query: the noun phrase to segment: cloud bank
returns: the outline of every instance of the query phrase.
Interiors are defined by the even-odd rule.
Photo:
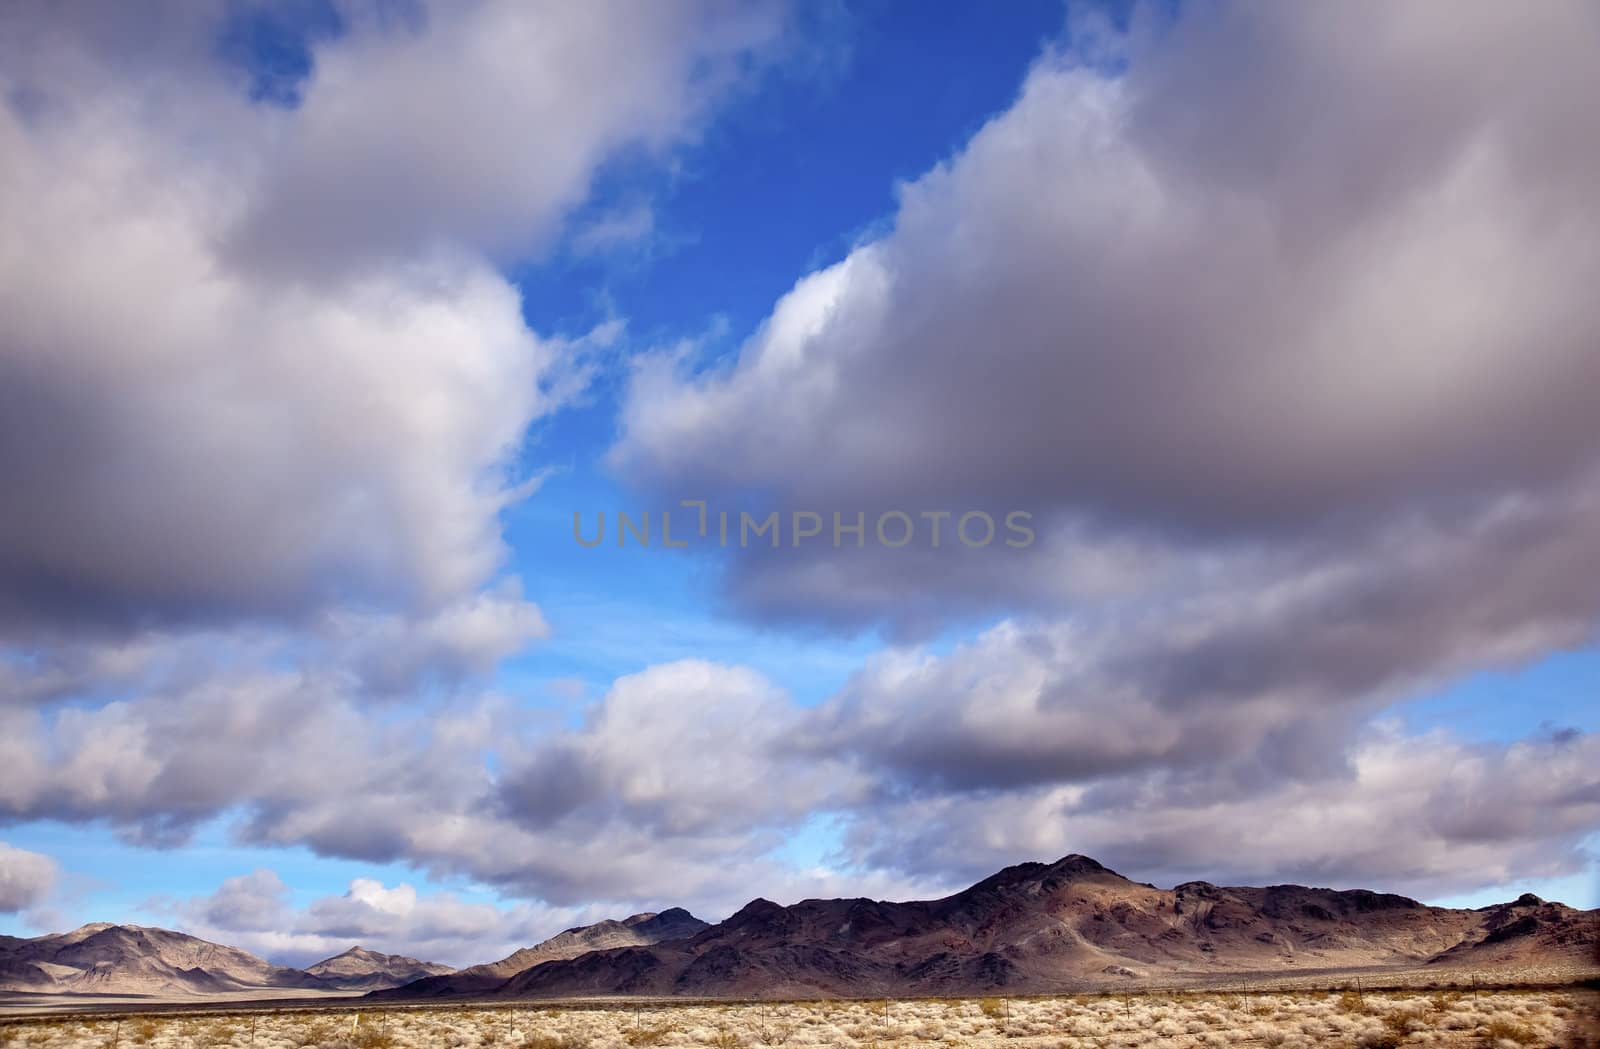
[[[1015,100],[954,155],[903,187],[888,230],[795,284],[733,361],[698,369],[680,357],[647,357],[632,372],[610,462],[645,493],[814,511],[1032,510],[1040,540],[1025,550],[821,545],[737,551],[726,564],[726,589],[742,615],[835,631],[883,625],[897,638],[815,708],[749,667],[692,658],[623,675],[568,720],[483,679],[548,629],[536,581],[509,572],[501,513],[537,488],[536,427],[583,388],[616,328],[562,337],[533,330],[505,270],[570,232],[579,253],[648,233],[648,210],[566,230],[606,165],[663,162],[694,137],[782,21],[771,10],[706,4],[479,4],[340,7],[337,27],[306,35],[304,69],[286,79],[217,54],[236,11],[173,4],[144,21],[91,5],[11,5],[0,20],[0,538],[0,819],[104,825],[151,848],[176,847],[213,820],[243,842],[413,868],[507,896],[503,906],[366,880],[298,910],[274,872],[245,873],[177,911],[195,930],[302,962],[359,941],[415,955],[477,962],[574,921],[677,903],[718,918],[754,895],[929,895],[1013,861],[1084,851],[1145,880],[1308,881],[1439,894],[1580,870],[1600,818],[1597,737],[1536,727],[1496,744],[1407,730],[1384,714],[1428,687],[1593,643],[1600,618],[1600,433],[1592,409],[1600,319],[1598,14],[1590,6],[1205,5],[1172,18],[1141,12],[1125,34],[1082,19],[1028,71]],[[34,907],[50,889],[49,859],[0,851],[0,910]]]

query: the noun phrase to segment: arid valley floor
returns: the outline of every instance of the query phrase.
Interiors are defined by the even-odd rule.
[[[138,1046],[154,1049],[478,1049],[633,1049],[637,1047],[743,1049],[816,1046],[975,1049],[1010,1046],[1020,1049],[1188,1049],[1192,1047],[1261,1046],[1274,1049],[1422,1047],[1593,1047],[1600,1044],[1595,1024],[1600,994],[1589,988],[1442,990],[1236,992],[1230,991],[1158,992],[1019,998],[741,1003],[580,1003],[519,1006],[371,1008],[371,1003],[313,1008],[13,1018],[0,1024],[0,1044],[51,1049]]]

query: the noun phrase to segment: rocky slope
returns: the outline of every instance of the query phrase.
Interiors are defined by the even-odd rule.
[[[498,961],[469,967],[447,975],[421,979],[383,997],[444,997],[486,994],[497,990],[511,977],[546,962],[575,958],[593,951],[648,945],[691,937],[709,928],[708,924],[681,908],[672,908],[665,911],[640,913],[621,920],[606,920],[590,925],[571,928],[532,947],[523,948]]]
[[[1485,968],[1529,966],[1551,958],[1580,958],[1586,953],[1600,966],[1600,911],[1579,911],[1559,903],[1547,902],[1529,893],[1512,902],[1481,909],[1484,920],[1474,934],[1430,961],[1436,964],[1449,964]]]
[[[621,994],[722,996],[899,995],[971,993],[1003,988],[1016,992],[1045,992],[1153,978],[1376,967],[1589,963],[1594,951],[1596,912],[1581,912],[1529,898],[1481,910],[1433,908],[1397,895],[1288,886],[1226,888],[1195,881],[1166,890],[1131,881],[1084,856],[1068,856],[1054,864],[1018,864],[944,900],[897,903],[861,899],[808,900],[786,908],[759,898],[725,921],[684,940],[598,951],[528,967],[496,988],[475,988],[471,993],[515,997]]]
[[[342,953],[307,967],[305,971],[330,986],[342,990],[372,990],[396,987],[427,977],[443,975],[455,972],[451,967],[403,956],[375,952],[357,945]]]
[[[276,966],[243,951],[165,929],[94,923],[67,933],[28,938],[0,937],[0,990],[25,992],[124,995],[189,996],[272,989],[333,989],[305,971]]]

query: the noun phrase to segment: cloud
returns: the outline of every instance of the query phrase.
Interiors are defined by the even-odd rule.
[[[17,913],[41,905],[50,895],[56,882],[58,870],[56,863],[48,856],[28,851],[0,842],[0,913]]]
[[[312,36],[296,105],[253,99],[214,46],[228,25],[221,6],[161,8],[154,28],[131,25],[108,5],[24,5],[8,10],[0,73],[0,354],[0,482],[10,509],[0,522],[0,630],[27,643],[57,633],[268,619],[294,623],[335,607],[434,615],[492,580],[506,562],[498,514],[531,490],[522,455],[527,430],[584,383],[586,352],[616,334],[610,326],[578,339],[537,334],[523,321],[520,294],[491,264],[491,255],[535,252],[585,194],[598,167],[636,147],[655,155],[690,138],[738,66],[777,26],[763,6],[727,18],[702,3],[553,5],[481,2],[418,6],[409,18],[349,4],[341,32]]]
[[[13,765],[0,794],[0,813],[12,820],[106,821],[131,840],[164,847],[185,843],[199,824],[244,805],[261,833],[323,805],[346,812],[339,853],[389,859],[402,852],[408,839],[407,814],[464,803],[481,792],[489,774],[480,762],[490,734],[510,717],[490,698],[441,710],[368,711],[343,674],[289,669],[233,668],[213,663],[197,678],[158,683],[135,698],[113,700],[97,707],[67,706],[51,711],[12,708],[2,715],[7,734],[0,750]],[[302,841],[320,844],[313,827],[302,827]]]
[[[265,669],[253,661],[237,667],[211,662],[203,673],[150,681],[134,697],[94,706],[0,711],[0,758],[11,770],[0,790],[0,820],[108,824],[129,841],[155,847],[182,847],[200,825],[219,819],[242,844],[309,848],[317,854],[378,863],[408,863],[439,879],[460,878],[563,908],[589,904],[623,910],[678,905],[730,910],[746,901],[751,885],[819,885],[819,876],[796,874],[770,855],[818,809],[850,798],[853,781],[845,767],[794,751],[786,742],[806,717],[787,695],[750,669],[690,661],[664,665],[621,679],[587,707],[582,725],[567,728],[506,698],[470,690],[411,706],[372,705],[337,669]]]
[[[1600,778],[1595,771],[1600,738],[1591,733],[1564,741],[1532,738],[1515,743],[1470,745],[1441,734],[1409,736],[1378,725],[1347,746],[1328,745],[1338,760],[1297,776],[1241,777],[1237,760],[1214,768],[1158,769],[1079,784],[1049,784],[1003,793],[925,794],[885,807],[875,822],[858,824],[848,846],[856,861],[890,870],[934,868],[978,877],[1004,862],[1071,851],[1089,854],[1136,879],[1168,886],[1197,878],[1227,884],[1299,883],[1402,891],[1430,898],[1514,881],[1579,873],[1595,861],[1582,842],[1600,823]]]
[[[804,718],[788,697],[753,670],[686,659],[622,677],[590,711],[583,729],[553,736],[545,746],[537,747],[513,770],[504,789],[506,801],[518,819],[531,825],[574,824],[593,829],[613,819],[649,828],[667,840],[680,835],[735,832],[767,822],[790,823],[809,812],[819,799],[837,795],[839,772],[825,759],[801,762],[787,744]],[[774,782],[784,783],[783,791],[769,789]]]
[[[691,0],[651,3],[609,0],[577,7],[556,3],[479,2],[422,4],[415,19],[358,16],[348,37],[322,45],[293,119],[273,129],[274,166],[261,179],[256,199],[232,232],[232,248],[248,259],[294,266],[425,251],[440,244],[469,243],[497,257],[520,257],[553,237],[564,214],[584,201],[597,168],[632,149],[655,155],[692,137],[709,108],[754,50],[770,42],[779,26],[777,5]]]
[[[226,879],[211,897],[191,902],[186,908],[192,916],[206,927],[239,931],[271,931],[283,926],[289,914],[287,899],[289,888],[274,871],[262,868],[248,874]]]
[[[601,216],[578,230],[572,237],[571,246],[574,253],[582,256],[602,254],[635,244],[651,236],[655,231],[654,211],[646,204],[639,203]]]
[[[1582,393],[1600,378],[1589,335],[1600,320],[1590,288],[1600,276],[1594,115],[1577,101],[1600,87],[1587,54],[1600,34],[1592,8],[1556,3],[1527,18],[1496,11],[1358,4],[1317,11],[1219,3],[1163,21],[1145,12],[1108,58],[1069,43],[1044,54],[1014,101],[947,161],[902,188],[890,231],[795,284],[730,365],[693,372],[664,357],[636,372],[612,463],[651,492],[817,511],[1033,510],[1042,536],[1030,551],[841,550],[750,550],[736,558],[728,588],[744,608],[760,614],[855,624],[884,619],[920,627],[1016,601],[1061,607],[1162,559],[1214,556],[1250,544],[1271,554],[1331,541],[1379,549],[1391,529],[1417,515],[1475,516],[1507,497],[1545,498],[1591,477],[1600,440]]]
[[[582,909],[557,909],[522,903],[501,905],[469,900],[450,892],[422,893],[405,881],[391,887],[376,879],[356,877],[342,895],[317,897],[298,909],[290,903],[290,888],[274,870],[262,868],[227,880],[211,895],[151,905],[168,913],[190,934],[250,950],[281,964],[306,966],[359,944],[369,949],[461,966],[494,960],[588,918]]]
[[[892,650],[870,661],[827,706],[829,722],[815,744],[829,752],[863,750],[910,778],[971,786],[1077,779],[1144,766],[1181,766],[1270,749],[1304,762],[1300,751],[1356,726],[1377,710],[1481,668],[1521,663],[1555,650],[1593,644],[1599,601],[1585,566],[1600,554],[1590,527],[1599,488],[1586,488],[1559,508],[1511,499],[1477,520],[1421,523],[1394,533],[1382,550],[1325,550],[1292,559],[1225,559],[1190,568],[1151,598],[1101,602],[1067,618],[1010,619],[937,659],[913,650]]]
[[[1028,549],[794,547],[735,553],[727,584],[742,611],[848,628],[883,621],[908,636],[998,618],[1001,624],[943,650],[891,646],[814,709],[751,669],[692,659],[649,667],[550,710],[483,687],[481,677],[549,629],[528,581],[507,574],[500,513],[536,487],[529,431],[581,388],[617,326],[567,338],[533,331],[498,263],[548,249],[603,166],[657,158],[695,136],[732,74],[772,33],[771,14],[692,4],[543,6],[430,4],[396,20],[353,4],[339,29],[310,35],[304,72],[264,97],[216,54],[217,8],[154,8],[157,28],[93,6],[8,8],[0,42],[0,570],[0,820],[105,824],[150,847],[174,847],[214,820],[241,841],[414,869],[528,901],[499,906],[370,879],[299,909],[270,870],[242,875],[183,912],[195,928],[301,961],[363,943],[474,962],[585,917],[680,903],[718,917],[755,894],[934,893],[1013,861],[1084,850],[1145,879],[1319,880],[1440,892],[1573,868],[1597,814],[1594,735],[1574,732],[1490,745],[1399,733],[1373,718],[1430,684],[1592,642],[1600,613],[1600,432],[1592,423],[1600,218],[1593,192],[1596,16],[1577,4],[1508,13],[1427,6],[1209,7],[1048,50],[1015,99],[950,160],[903,187],[889,231],[797,284],[728,367],[695,373],[664,357],[638,363],[611,461],[649,492],[789,510],[1032,510],[1039,540]],[[575,251],[647,225],[627,210],[571,234]]]
[[[370,706],[340,693],[341,676],[205,674],[202,684],[91,709],[9,710],[4,719],[0,816],[110,824],[130,840],[157,847],[181,844],[198,824],[218,819],[238,843],[301,848],[346,860],[409,864],[439,884],[469,883],[558,912],[607,914],[680,905],[723,916],[756,894],[795,899],[838,892],[937,895],[1000,864],[1084,850],[1141,878],[1317,879],[1438,893],[1571,868],[1600,817],[1593,733],[1544,731],[1516,744],[1469,744],[1441,735],[1408,736],[1371,720],[1375,706],[1270,692],[1164,711],[1171,697],[1126,694],[1094,670],[1121,654],[1102,639],[1008,625],[941,657],[904,650],[876,658],[821,708],[805,708],[751,669],[684,660],[620,679],[569,727],[492,697],[455,697],[423,710]],[[275,882],[253,876],[230,884],[193,920],[266,934],[290,928]],[[410,890],[361,884],[315,912],[324,936],[351,938],[412,907]],[[809,836],[814,856],[788,851]]]
[[[1581,392],[1596,385],[1600,222],[1596,117],[1578,101],[1600,88],[1589,52],[1600,39],[1600,18],[1582,4],[1553,4],[1527,19],[1497,11],[1359,4],[1315,10],[1222,3],[1165,15],[1145,7],[1122,35],[1078,18],[1030,70],[1015,101],[951,157],[902,187],[893,221],[839,262],[800,278],[732,360],[709,365],[667,353],[637,364],[610,463],[651,497],[834,515],[1029,510],[1038,540],[1028,547],[970,549],[921,525],[912,544],[758,544],[732,552],[724,584],[736,608],[752,617],[852,631],[881,624],[904,639],[951,634],[1004,617],[1001,625],[942,654],[895,648],[874,658],[808,724],[796,745],[848,761],[873,788],[851,829],[847,860],[876,869],[984,872],[996,863],[1078,849],[1153,877],[1319,878],[1440,890],[1521,870],[1574,870],[1582,836],[1600,824],[1581,765],[1531,739],[1482,749],[1422,736],[1375,742],[1376,713],[1461,675],[1594,644],[1600,621],[1600,563],[1591,526],[1600,494],[1600,432]],[[1544,767],[1566,800],[1540,819],[1532,783]],[[1406,751],[1416,753],[1416,789],[1385,810]],[[1454,809],[1446,783],[1487,807],[1481,825]]]

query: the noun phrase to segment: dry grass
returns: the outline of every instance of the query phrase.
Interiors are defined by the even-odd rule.
[[[152,1049],[536,1049],[691,1049],[935,1049],[1207,1049],[1242,1046],[1276,1049],[1394,1049],[1400,1047],[1519,1049],[1600,1049],[1600,1037],[1587,1025],[1598,1004],[1595,993],[1547,990],[1490,992],[1240,993],[1205,992],[1000,999],[855,1002],[801,1002],[736,1005],[695,1004],[607,1007],[421,1007],[384,1010],[307,1010],[216,1016],[173,1014],[112,1018],[56,1017],[0,1023],[0,1044],[41,1049],[142,1046]]]

